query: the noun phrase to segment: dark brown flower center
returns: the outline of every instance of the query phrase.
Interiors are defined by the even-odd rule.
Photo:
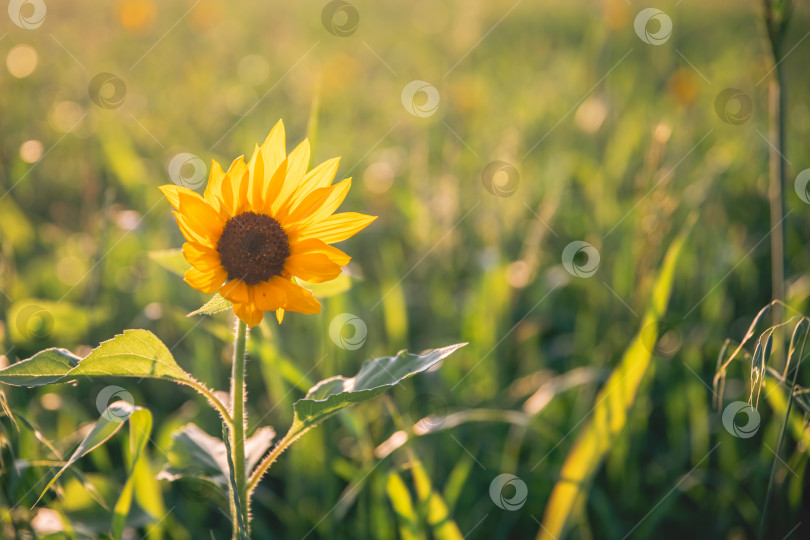
[[[228,279],[240,279],[250,286],[281,274],[285,261],[290,254],[289,243],[286,234],[278,222],[269,216],[252,212],[245,212],[228,220],[217,245],[221,262],[228,275]]]

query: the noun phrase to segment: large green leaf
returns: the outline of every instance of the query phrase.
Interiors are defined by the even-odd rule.
[[[192,380],[192,376],[184,371],[175,361],[170,351],[162,341],[149,331],[137,329],[138,330],[127,330],[111,339],[102,343],[67,374],[72,377],[79,375],[95,376],[106,375],[143,378],[141,377],[164,379],[185,382]]]
[[[195,424],[191,423],[180,428],[172,434],[172,443],[168,452],[168,461],[158,477],[172,481],[188,477],[209,480],[223,489],[227,489],[228,468],[225,445],[220,439],[207,434]]]
[[[421,355],[401,351],[397,356],[373,359],[364,363],[357,375],[351,378],[337,376],[319,382],[309,390],[304,398],[295,402],[293,423],[286,435],[263,460],[252,474],[248,482],[249,494],[255,488],[262,476],[277,457],[297,439],[307,431],[337,412],[352,405],[378,396],[408,377],[427,370],[466,344],[462,343],[441,348],[424,351]]]
[[[413,354],[402,350],[397,356],[378,358],[365,362],[356,376],[351,378],[339,376],[323,380],[310,389],[304,398],[294,403],[294,420],[289,432],[285,438],[295,437],[344,408],[380,395],[406,378],[428,369],[466,344],[462,343],[427,351],[421,354]]]
[[[80,358],[65,349],[57,348],[51,348],[37,353],[34,357],[18,362],[0,370],[0,381],[10,385],[31,387],[50,384],[59,381],[72,369],[78,365]]]
[[[192,376],[184,371],[174,360],[168,348],[151,332],[144,330],[125,330],[124,333],[102,343],[85,358],[81,359],[67,350],[54,348],[42,351],[30,358],[16,363],[0,371],[0,382],[13,385],[30,387],[44,385],[81,376],[113,376],[166,379],[186,383],[193,381]]]
[[[212,482],[224,490],[227,489],[229,472],[227,460],[226,447],[223,441],[206,433],[195,424],[190,423],[172,433],[172,444],[169,450],[167,463],[160,475],[161,478],[173,481],[183,478],[195,478]],[[276,432],[270,427],[261,427],[249,438],[245,441],[246,471],[248,475],[270,447]]]
[[[172,381],[192,387],[208,399],[211,404],[227,419],[228,415],[224,404],[207,388],[179,366],[166,346],[157,336],[147,330],[135,329],[125,331],[111,339],[102,343],[83,359],[64,349],[53,348],[44,350],[27,359],[0,370],[0,383],[20,386],[33,387],[72,380],[80,376],[92,377],[109,376],[163,379]]]

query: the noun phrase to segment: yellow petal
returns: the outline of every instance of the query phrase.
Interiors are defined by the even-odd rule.
[[[329,245],[319,239],[312,238],[307,240],[291,242],[290,247],[291,255],[300,255],[316,253],[322,254],[326,256],[333,262],[340,266],[345,266],[352,258],[339,249]]]
[[[308,224],[297,229],[296,236],[297,240],[304,240],[312,238],[317,238],[328,244],[335,243],[349,238],[372,223],[377,217],[354,212],[347,212],[332,215],[319,221]]]
[[[284,265],[284,269],[296,277],[312,283],[320,283],[333,280],[339,276],[341,272],[341,267],[324,254],[318,253],[308,253],[310,254],[292,255],[287,258]]]
[[[335,177],[340,161],[339,157],[325,161],[307,173],[299,188],[290,200],[290,207],[293,208],[303,200],[308,195],[316,189],[321,188],[328,187],[332,182]]]
[[[219,291],[221,296],[225,297],[233,303],[249,303],[250,299],[249,288],[247,284],[241,280],[237,279],[232,279],[222,286]]]
[[[274,203],[278,200],[280,193],[284,185],[286,175],[287,163],[286,157],[265,184],[263,197],[262,198],[264,202],[263,208],[263,212],[270,215],[274,215],[273,212]]]
[[[187,241],[200,244],[210,248],[215,248],[219,237],[213,238],[204,234],[204,232],[199,231],[184,215],[179,212],[173,212],[176,218],[180,230]]]
[[[189,225],[193,227],[195,231],[208,238],[212,239],[215,244],[220,237],[225,224],[222,220],[219,213],[204,199],[194,192],[186,192],[181,190],[178,194],[180,201],[180,212],[184,217]]]
[[[216,160],[212,160],[208,184],[204,192],[205,199],[214,207],[218,209],[220,205],[221,197],[221,188],[225,173],[220,165]]]
[[[323,188],[316,189],[301,202],[295,209],[290,212],[288,216],[282,217],[289,224],[290,230],[295,230],[310,223],[324,219],[333,213],[340,205],[347,195],[351,185],[351,178],[348,178],[335,185]]]
[[[252,209],[258,209],[263,207],[263,196],[265,184],[264,179],[264,163],[262,154],[257,144],[248,167],[249,173],[248,201]]]
[[[220,286],[226,277],[225,270],[221,268],[213,271],[204,272],[194,268],[189,269],[184,275],[184,279],[190,286],[207,294],[210,294],[218,290]]]
[[[175,210],[179,210],[180,199],[179,194],[183,192],[188,194],[197,195],[195,192],[185,187],[179,186],[172,184],[159,186],[160,191],[161,191]]]
[[[279,324],[281,324],[283,320],[284,316],[284,311],[286,311],[282,308],[278,308],[276,311],[276,317]]]
[[[320,313],[321,309],[321,305],[315,298],[310,291],[285,279],[280,282],[286,290],[287,300],[284,309],[288,311],[292,311],[307,314],[311,314]]]
[[[233,217],[241,212],[243,208],[247,206],[246,196],[248,185],[248,168],[243,159],[243,155],[233,161],[223,180],[221,188],[222,201],[224,206],[223,211],[227,212],[228,217]]]
[[[282,121],[280,119],[277,124],[272,129],[267,138],[261,147],[261,151],[264,162],[264,171],[263,178],[266,180],[271,178],[278,168],[286,158],[286,150],[285,129]]]
[[[211,270],[221,266],[221,262],[218,252],[214,249],[192,242],[185,242],[182,249],[185,259],[194,267],[204,271]]]
[[[254,301],[257,307],[265,311],[275,311],[281,308],[286,304],[287,294],[282,282],[287,280],[278,276],[274,276],[268,281],[262,282],[254,286]]]
[[[310,145],[308,139],[304,139],[287,157],[287,165],[285,178],[277,197],[271,201],[267,200],[271,205],[271,212],[274,217],[286,213],[287,203],[290,197],[295,193],[304,177],[309,163],[310,155]]]
[[[235,315],[240,319],[246,323],[249,327],[253,327],[259,324],[263,318],[263,311],[259,309],[252,303],[235,303],[233,307]]]

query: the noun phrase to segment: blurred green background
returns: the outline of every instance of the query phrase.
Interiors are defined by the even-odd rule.
[[[408,380],[388,395],[340,414],[301,440],[275,464],[258,489],[253,508],[255,538],[406,538],[391,502],[397,484],[418,499],[412,472],[423,471],[457,529],[467,538],[534,538],[566,455],[593,408],[595,395],[636,334],[666,248],[692,213],[697,217],[677,267],[666,324],[628,423],[574,514],[570,538],[755,538],[783,417],[761,402],[762,427],[751,439],[731,436],[713,405],[712,378],[724,339],[741,339],[756,312],[771,299],[768,200],[768,51],[757,2],[657,2],[673,23],[672,36],[659,46],[641,41],[632,23],[643,6],[621,0],[546,2],[431,0],[383,3],[355,0],[347,7],[324,2],[126,1],[60,3],[46,0],[47,15],[37,28],[22,28],[0,14],[0,239],[0,363],[14,362],[52,345],[81,353],[127,328],[148,328],[166,342],[181,365],[211,387],[228,388],[231,317],[185,318],[206,300],[148,254],[181,246],[182,238],[157,186],[171,182],[169,162],[186,151],[204,166],[251,152],[280,117],[286,124],[289,150],[307,135],[313,143],[313,164],[343,155],[338,177],[353,176],[355,184],[342,208],[380,216],[372,226],[340,246],[352,256],[350,290],[324,299],[320,316],[288,315],[280,329],[272,317],[252,332],[248,378],[250,429],[269,424],[282,433],[292,420],[292,404],[312,383],[335,374],[353,375],[366,358],[469,341],[438,370]],[[35,510],[38,483],[56,459],[46,440],[68,455],[80,439],[77,428],[98,418],[96,395],[115,382],[156,415],[149,451],[155,474],[163,467],[173,431],[191,420],[219,436],[219,420],[198,396],[160,381],[110,380],[37,389],[2,388],[10,407],[31,425],[1,418],[0,538],[33,538],[64,527],[55,537],[99,537],[109,530],[110,513],[86,494],[90,484],[110,506],[124,480],[124,433],[77,464],[86,480],[68,474]],[[802,312],[810,295],[809,208],[793,189],[793,178],[808,166],[810,9],[798,2],[787,35],[788,102],[786,251],[789,304]],[[159,481],[161,515],[134,515],[129,538],[228,538],[228,506],[194,483]],[[788,436],[777,467],[768,538],[805,538],[810,507],[803,497],[807,450]],[[562,266],[563,249],[573,241],[586,241],[599,251],[599,267],[591,277],[575,277]],[[342,312],[356,314],[367,328],[366,340],[353,351],[329,339],[330,321]],[[501,473],[512,473],[528,486],[524,505],[516,510],[499,508],[489,484]],[[724,400],[748,400],[750,363],[736,362],[730,367]],[[423,518],[404,528],[414,538],[442,538],[446,531]],[[382,443],[431,414],[402,446]],[[490,176],[485,167],[496,160],[515,167],[512,176]],[[719,103],[732,119],[718,115],[718,97],[727,87],[739,90],[736,101]],[[411,96],[402,92],[412,80],[432,85]]]

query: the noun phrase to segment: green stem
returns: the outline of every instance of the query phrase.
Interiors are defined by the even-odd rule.
[[[230,497],[230,508],[233,521],[233,540],[250,540],[246,533],[247,527],[243,515],[239,497]],[[236,486],[234,465],[232,457],[233,453],[231,448],[229,431],[223,425],[223,440],[225,444],[228,458],[229,474],[229,484],[231,493],[237,493],[238,490]]]
[[[778,2],[763,0],[763,16],[770,47],[774,73],[769,84],[769,199],[771,226],[772,299],[780,302],[785,300],[785,279],[784,226],[785,212],[784,189],[786,182],[786,101],[786,84],[782,53],[782,47],[791,10],[790,1]],[[773,313],[773,325],[781,324],[783,317],[783,310],[780,303],[775,303]],[[773,352],[774,358],[781,358],[782,331],[779,331],[773,343],[777,346]]]
[[[231,407],[233,422],[231,446],[232,451],[236,493],[232,493],[232,497],[240,502],[234,506],[241,508],[241,519],[234,519],[234,527],[236,528],[240,522],[244,523],[246,529],[249,529],[249,501],[247,496],[246,483],[245,444],[245,368],[246,359],[245,354],[247,335],[247,327],[243,321],[239,320],[237,325],[231,384]],[[245,536],[249,535],[249,530],[239,532]]]
[[[249,498],[257,486],[262,477],[279,456],[296,440],[309,429],[299,431],[293,435],[289,433],[280,441],[276,445],[269,454],[266,455],[255,469],[247,483],[247,493]]]
[[[196,390],[208,399],[210,403],[220,414],[223,421],[229,429],[233,429],[233,421],[227,408],[216,396],[216,395],[203,384],[193,379],[191,382],[184,382],[182,383]]]
[[[773,57],[775,64],[775,75],[771,80],[769,86],[769,98],[770,120],[769,138],[772,142],[770,149],[769,164],[769,188],[771,227],[772,295],[774,300],[785,301],[784,221],[785,211],[783,188],[785,184],[785,112],[785,97],[784,72],[780,62],[778,44],[773,44]],[[773,324],[779,324],[783,320],[783,307],[778,303],[774,305]],[[781,330],[775,343],[782,345]],[[781,358],[781,350],[777,350],[774,357]]]

